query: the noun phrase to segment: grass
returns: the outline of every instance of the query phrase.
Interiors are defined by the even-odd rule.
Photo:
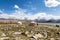
[[[47,38],[43,39],[45,40],[49,40],[51,38],[55,38],[56,39],[60,37],[59,35],[60,35],[60,34],[57,34],[60,32],[60,27],[56,27],[48,25],[43,24],[45,25],[41,25],[41,23],[37,26],[29,26],[29,23],[27,22],[23,22],[23,25],[19,25],[20,24],[15,23],[14,25],[14,23],[10,24],[3,24],[5,23],[0,24],[0,31],[6,34],[7,36],[11,37],[13,34],[13,32],[16,32],[20,30],[22,33],[28,31],[30,31],[28,32],[32,34],[33,32],[34,34],[39,33],[46,32],[47,34]],[[21,36],[25,39],[26,37],[26,40],[29,39],[29,40],[32,39],[28,37],[21,34],[20,38]],[[26,27],[21,27],[21,26],[25,26]],[[30,32],[33,31],[32,33]],[[18,26],[17,28],[17,24]],[[9,35],[7,35],[7,34],[8,34]]]

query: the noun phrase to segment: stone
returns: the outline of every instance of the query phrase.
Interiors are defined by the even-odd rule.
[[[54,38],[50,38],[50,40],[56,40]]]
[[[16,34],[21,34],[21,32],[14,32],[13,34],[18,35]]]
[[[26,31],[25,34],[28,34],[30,32]]]
[[[43,38],[44,36],[42,34],[38,33],[39,34],[35,34],[33,37],[36,39],[39,38]]]
[[[6,36],[5,33],[2,33],[1,37],[2,35],[2,37]]]
[[[22,22],[21,21],[17,22],[21,25],[22,25]]]

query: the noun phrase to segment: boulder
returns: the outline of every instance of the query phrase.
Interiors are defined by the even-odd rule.
[[[39,38],[43,38],[45,37],[41,34],[40,33],[36,34],[33,36],[35,39]]]
[[[50,38],[50,40],[56,40],[54,38]]]
[[[18,24],[22,25],[22,22],[20,21],[18,21]]]

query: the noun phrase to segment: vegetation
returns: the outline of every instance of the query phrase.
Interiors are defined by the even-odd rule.
[[[0,37],[3,37],[1,36],[3,33],[7,36],[5,37],[9,37],[10,39],[11,40],[12,38],[16,39],[15,38],[18,40],[22,40],[20,39],[25,40],[49,40],[53,39],[58,40],[56,39],[60,40],[59,37],[60,39],[60,27],[58,27],[47,25],[43,25],[45,24],[41,25],[41,23],[37,25],[33,26],[34,25],[31,26],[30,27],[28,22],[23,22],[23,25],[17,24],[18,23],[13,24],[15,23],[7,24],[1,23],[0,26]],[[39,34],[43,35],[43,38],[39,37],[36,39],[34,38],[35,34]],[[15,34],[13,33],[18,32],[22,34]],[[19,39],[17,39],[18,36]],[[47,38],[46,36],[47,33]]]

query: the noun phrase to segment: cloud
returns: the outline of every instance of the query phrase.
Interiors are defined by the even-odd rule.
[[[60,2],[56,0],[45,0],[44,3],[45,1],[45,6],[48,7],[55,7],[59,5],[60,5]]]
[[[26,10],[22,9],[21,9],[19,6],[17,10],[14,10],[16,11],[10,14],[6,13],[4,13],[1,9],[0,12],[3,14],[0,14],[0,18],[11,19],[23,19],[27,18],[29,20],[41,19],[45,19],[48,20],[52,18],[56,19],[60,19],[60,16],[56,16],[51,14],[44,13],[46,12],[41,13],[39,12],[40,13],[35,13],[34,15],[31,13],[27,13],[26,15]],[[18,9],[19,9],[19,10],[18,11]]]
[[[36,13],[35,15],[31,15],[31,14],[26,18],[34,20],[35,19],[44,19],[48,20],[54,18],[55,19],[59,19],[60,17],[60,16],[55,16],[51,14],[43,13]]]
[[[14,8],[19,9],[19,6],[18,5],[14,5]]]
[[[59,19],[60,17],[60,16],[55,16],[51,14],[43,13],[37,13],[33,15],[30,13],[27,14],[23,11],[22,10],[20,11],[17,10],[17,12],[15,12],[9,15],[10,14],[4,13],[0,14],[0,18],[11,19],[23,19],[27,18],[29,20],[34,20],[39,18],[40,19],[44,19],[48,20],[54,18],[55,19]]]
[[[60,16],[56,16],[51,14],[43,13],[37,13],[33,15],[30,13],[27,14],[23,11],[18,11],[14,13],[11,15],[15,15],[13,16],[18,19],[23,19],[27,18],[29,20],[34,20],[39,18],[40,19],[44,19],[48,20],[53,18],[56,19],[60,19]]]

